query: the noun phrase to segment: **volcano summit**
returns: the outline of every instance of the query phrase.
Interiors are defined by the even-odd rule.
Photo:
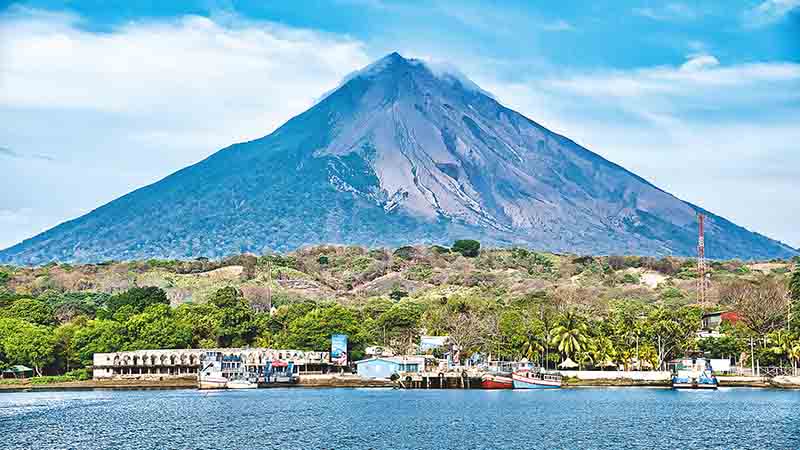
[[[638,176],[505,107],[463,76],[438,72],[421,62],[392,53],[353,75],[320,102],[263,138],[226,147],[204,160],[1,252],[0,263],[39,264],[55,260],[89,262],[110,259],[217,257],[234,253],[292,249],[306,244],[331,243],[394,246],[416,243],[448,243],[457,238],[472,237],[491,245],[522,245],[542,250],[594,254],[692,255],[696,244],[697,212],[708,214],[707,255],[713,258],[766,258],[795,256],[796,249],[747,230],[671,195]]]

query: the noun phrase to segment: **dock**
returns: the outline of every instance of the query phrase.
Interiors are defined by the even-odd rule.
[[[480,389],[481,379],[480,374],[467,372],[457,372],[449,371],[447,372],[426,372],[402,374],[395,382],[400,387],[404,389]]]

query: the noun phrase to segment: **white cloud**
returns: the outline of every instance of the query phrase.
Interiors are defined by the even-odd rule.
[[[570,75],[562,78],[544,81],[554,89],[571,93],[596,97],[636,98],[648,101],[656,99],[652,98],[642,99],[643,95],[655,96],[676,95],[696,98],[709,95],[716,96],[731,88],[746,88],[755,90],[736,92],[719,98],[724,101],[734,101],[743,96],[749,99],[757,95],[773,97],[778,100],[796,97],[799,94],[775,88],[777,83],[785,88],[796,86],[800,79],[800,64],[784,62],[762,63],[751,63],[728,66],[722,66],[717,58],[708,54],[694,54],[678,67],[664,66],[623,71],[616,70]]]
[[[568,22],[564,20],[558,20],[551,23],[543,23],[540,27],[545,31],[574,31],[574,27]]]
[[[670,2],[655,8],[645,7],[635,8],[631,11],[636,15],[659,21],[683,21],[696,19],[704,13],[692,7],[682,3],[674,2]]]
[[[216,115],[226,111],[246,111],[268,121],[266,126],[275,125],[291,111],[297,111],[310,105],[315,91],[334,85],[341,76],[368,62],[363,45],[358,41],[302,30],[292,29],[269,23],[235,22],[227,26],[204,17],[188,16],[165,22],[131,22],[109,33],[88,32],[78,28],[79,20],[73,16],[18,9],[0,22],[4,63],[0,104],[17,107],[78,108],[137,114],[196,114],[202,109],[217,109]]]
[[[0,225],[0,247],[22,239],[64,221],[143,185],[151,183],[230,144],[265,136],[294,115],[304,111],[346,74],[369,63],[364,44],[352,38],[243,19],[229,15],[210,18],[189,16],[169,20],[129,22],[107,32],[87,31],[77,16],[15,7],[0,16],[0,122],[4,126],[0,166],[9,176],[0,177],[0,210],[4,211]]]
[[[686,62],[681,65],[680,70],[685,71],[694,72],[716,67],[720,65],[720,63],[718,59],[712,55],[701,53],[699,54],[694,54],[689,56]]]
[[[783,19],[786,15],[800,7],[800,0],[765,0],[754,8],[745,12],[744,17],[744,21],[746,25],[754,27],[765,26],[778,22]]]
[[[752,230],[783,240],[796,247],[800,246],[800,232],[795,225],[800,213],[800,203],[795,202],[797,169],[800,161],[800,71],[800,64],[780,62],[724,65],[714,55],[699,53],[688,56],[683,64],[635,69],[586,72],[561,72],[558,77],[537,79],[516,83],[498,82],[489,77],[476,81],[495,94],[500,101],[551,129],[620,164],[679,197],[700,205]]]

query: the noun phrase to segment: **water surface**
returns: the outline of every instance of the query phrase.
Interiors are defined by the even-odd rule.
[[[800,449],[800,391],[791,391],[724,388],[716,392],[677,391],[640,388],[590,388],[532,391],[346,389],[289,389],[232,391],[163,390],[0,393],[0,436],[6,449],[185,449],[291,448],[296,449],[514,449],[524,450],[559,448],[582,449],[607,448]]]

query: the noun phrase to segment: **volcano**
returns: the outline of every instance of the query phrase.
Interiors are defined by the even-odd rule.
[[[475,238],[487,245],[505,246],[518,245],[542,250],[588,254],[694,255],[698,213],[707,214],[706,249],[709,258],[767,258],[795,256],[797,251],[679,199],[638,176],[504,106],[461,74],[439,71],[422,62],[392,53],[353,75],[314,106],[263,138],[226,147],[204,160],[1,252],[0,263],[39,264],[51,261],[88,262],[115,259],[218,257],[243,252],[287,251],[308,244],[326,243],[395,246],[419,243],[450,243],[457,238]]]

